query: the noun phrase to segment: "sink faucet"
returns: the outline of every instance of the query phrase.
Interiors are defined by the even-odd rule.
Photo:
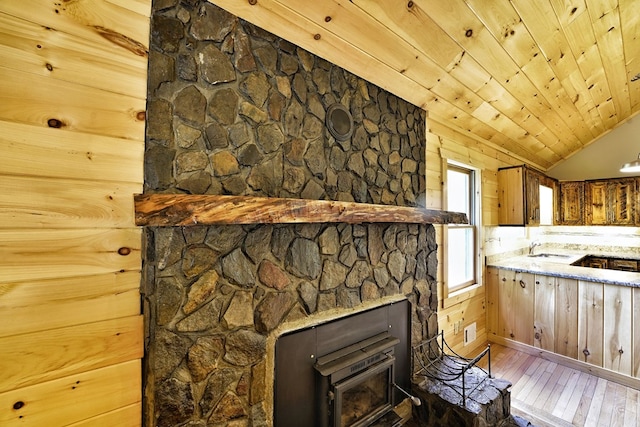
[[[531,242],[529,248],[529,254],[532,255],[534,254],[534,249],[536,246],[540,246],[542,244],[537,240],[535,240]]]

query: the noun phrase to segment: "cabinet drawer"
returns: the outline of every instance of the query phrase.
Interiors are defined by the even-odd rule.
[[[626,271],[637,272],[638,270],[638,261],[634,260],[614,259],[609,261],[609,267],[610,269]]]

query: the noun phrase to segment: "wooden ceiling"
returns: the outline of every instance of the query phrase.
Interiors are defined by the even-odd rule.
[[[431,120],[473,135],[544,170],[578,151],[632,116],[640,110],[640,0],[634,0],[344,0],[209,0],[221,7],[354,73],[427,110]]]

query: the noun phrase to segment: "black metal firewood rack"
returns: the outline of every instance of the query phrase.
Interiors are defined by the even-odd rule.
[[[440,331],[437,335],[413,347],[412,351],[416,369],[413,375],[429,378],[451,388],[454,392],[462,398],[461,406],[466,407],[467,398],[484,383],[487,379],[491,378],[491,358],[489,345],[475,357],[471,358],[464,357],[455,352],[447,343],[444,338],[444,332]],[[477,364],[487,355],[487,370]],[[473,370],[473,377],[469,374]]]

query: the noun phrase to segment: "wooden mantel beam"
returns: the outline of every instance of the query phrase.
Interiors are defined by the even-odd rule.
[[[411,207],[333,201],[243,196],[197,195],[173,194],[138,194],[134,196],[136,226],[182,226],[205,225],[242,224],[316,223],[335,222],[350,223],[372,223],[376,222],[401,223],[463,224],[468,222],[465,214],[460,213]]]

